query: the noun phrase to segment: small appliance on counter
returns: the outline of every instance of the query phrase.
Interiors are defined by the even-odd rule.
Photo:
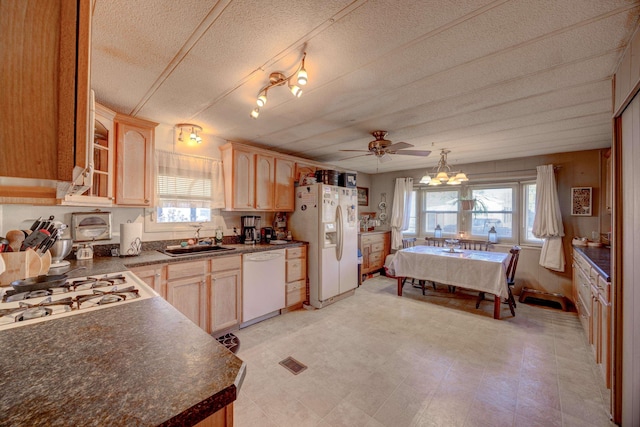
[[[83,260],[92,259],[93,257],[93,248],[91,244],[89,243],[83,243],[77,248],[76,252],[76,256],[77,260]]]
[[[262,236],[262,240],[266,243],[270,243],[271,240],[275,238],[275,233],[273,228],[271,227],[265,227],[261,229]]]
[[[260,220],[260,216],[242,216],[241,219],[242,226],[241,229],[241,234],[240,238],[242,243],[249,244],[253,244],[260,241],[260,234],[259,230]]]

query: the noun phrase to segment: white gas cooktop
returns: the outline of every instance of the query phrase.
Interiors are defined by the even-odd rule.
[[[10,286],[0,288],[0,330],[12,328],[56,319],[93,310],[104,309],[117,305],[131,303],[156,296],[156,292],[129,270],[104,275],[70,278],[61,286],[40,291],[26,292],[17,292]]]

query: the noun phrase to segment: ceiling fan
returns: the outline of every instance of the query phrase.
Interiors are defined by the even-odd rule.
[[[368,154],[359,155],[354,157],[374,155],[383,163],[391,160],[390,154],[421,156],[427,156],[432,152],[427,150],[406,150],[405,148],[413,147],[413,145],[405,142],[401,142],[393,143],[385,138],[387,135],[387,131],[381,130],[371,132],[375,139],[375,140],[368,143],[368,150],[339,150],[343,152],[364,152]]]

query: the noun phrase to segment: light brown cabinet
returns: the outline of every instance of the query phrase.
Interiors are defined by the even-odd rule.
[[[71,0],[45,0],[34,2],[19,0],[3,0],[0,4],[0,46],[0,59],[3,65],[0,69],[0,85],[2,92],[0,99],[0,168],[2,176],[70,181],[88,166],[86,146],[89,128],[89,68],[91,21],[91,2]],[[6,197],[3,202],[21,203],[31,198],[48,198],[48,203],[55,204],[55,189],[34,186],[23,192],[20,186],[0,188],[0,197]],[[36,137],[17,137],[21,135],[32,135]]]
[[[292,161],[279,158],[275,158],[275,165],[274,198],[274,207],[276,211],[293,211],[295,207],[294,202],[294,181],[295,163]]]
[[[254,206],[256,210],[265,211],[274,210],[274,204],[275,160],[273,156],[261,154],[255,154],[255,202]]]
[[[163,265],[155,265],[135,267],[129,269],[139,278],[152,288],[162,297],[166,299],[167,298],[166,291],[166,265],[162,264]]]
[[[362,254],[362,259],[361,274],[364,275],[377,271],[383,268],[385,259],[390,252],[390,232],[375,232],[373,233],[363,233],[359,234],[359,248]]]
[[[293,308],[301,306],[306,299],[307,295],[307,265],[306,246],[299,246],[301,247],[289,248],[286,251],[286,273],[285,277],[286,285],[286,299],[285,304],[287,308]]]
[[[116,204],[122,206],[150,206],[152,201],[153,179],[153,162],[154,134],[157,123],[142,119],[117,114],[114,121],[116,130],[116,179],[115,183],[116,191]]]
[[[210,298],[209,312],[210,326],[207,332],[211,333],[217,336],[230,329],[232,329],[239,325],[242,317],[242,258],[239,254],[235,256],[221,257],[216,257],[211,259],[211,275]]]
[[[193,322],[206,331],[208,319],[207,318],[207,270],[208,262],[204,260],[199,261],[195,261],[176,263],[171,263],[167,265],[167,282],[166,286],[167,292],[167,301]]]
[[[611,387],[612,340],[611,331],[611,283],[601,276],[595,268],[591,266],[588,260],[583,254],[573,249],[573,295],[578,314],[594,354],[597,365],[600,369],[607,388]]]
[[[270,151],[231,142],[220,147],[225,179],[225,210],[252,211],[268,211],[289,212],[294,210],[294,184],[295,162],[283,155],[278,155]]]

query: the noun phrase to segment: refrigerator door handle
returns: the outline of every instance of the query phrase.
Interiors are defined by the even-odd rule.
[[[338,261],[340,261],[342,257],[343,253],[343,218],[342,207],[338,204],[336,212],[337,237],[336,256]]]

